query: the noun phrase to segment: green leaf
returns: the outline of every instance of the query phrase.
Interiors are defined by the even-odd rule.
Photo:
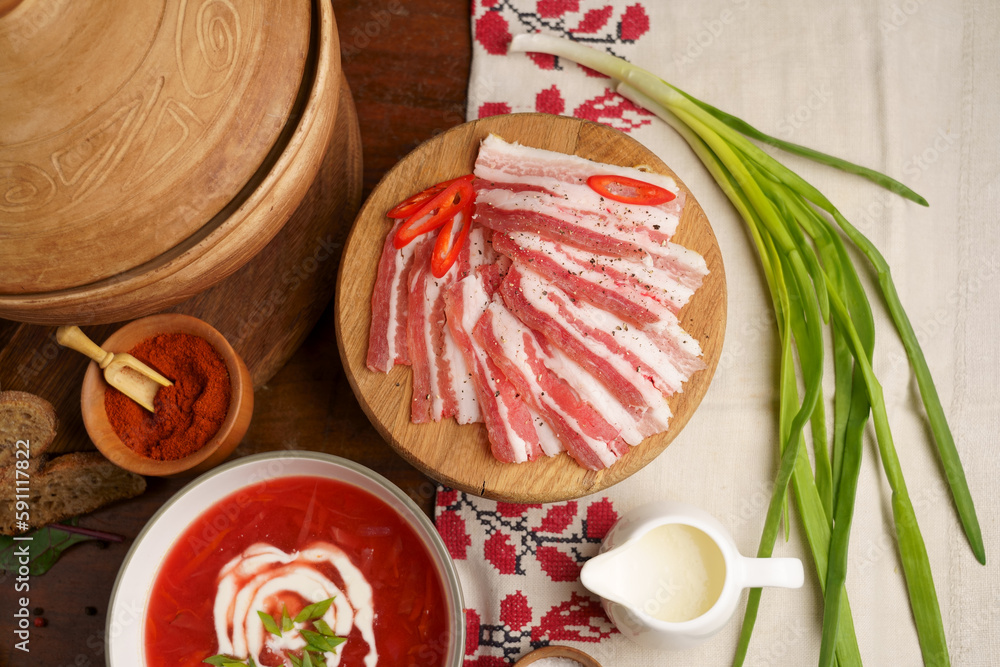
[[[214,665],[217,667],[248,667],[247,663],[236,658],[219,654],[203,660],[203,663]],[[250,667],[256,667],[251,656],[249,659]]]
[[[293,654],[288,654],[288,657],[292,663],[294,667],[302,667],[302,660]]]
[[[39,576],[45,573],[54,565],[65,550],[81,542],[94,540],[95,538],[74,533],[69,533],[54,527],[46,527],[31,532],[19,537],[32,539],[18,539],[8,536],[0,536],[0,571],[17,572],[22,563],[26,547],[30,575]],[[78,520],[74,519],[67,523],[75,525]]]
[[[288,613],[287,607],[283,605],[281,621],[281,631],[289,631],[294,629],[294,624]]]
[[[317,631],[318,631],[325,636],[330,637],[336,637],[336,633],[332,630],[326,622],[321,619],[316,619],[313,624]]]
[[[313,647],[317,650],[324,652],[329,651],[335,651],[336,647],[343,643],[347,639],[339,637],[327,637],[318,633],[307,630],[301,630],[302,637],[305,638],[309,645],[307,648]]]
[[[272,616],[262,611],[258,611],[257,613],[263,623],[264,627],[271,633],[280,637],[283,631],[278,627],[277,623]]]
[[[302,623],[311,620],[321,618],[327,611],[331,605],[334,598],[332,597],[327,599],[308,605],[301,610],[294,620],[297,623]]]
[[[761,131],[741,119],[712,106],[674,87],[681,94],[733,129],[749,137],[789,152],[867,179],[887,189],[900,196],[926,207],[928,203],[924,198],[903,184],[888,176],[876,171],[810,148],[782,140]]]
[[[257,667],[256,663],[252,656],[249,656],[247,662],[247,667]]]
[[[302,660],[302,667],[313,667],[313,663],[310,654],[309,650],[304,650]]]

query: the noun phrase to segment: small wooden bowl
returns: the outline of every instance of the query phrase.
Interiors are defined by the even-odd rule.
[[[143,457],[125,445],[112,428],[105,410],[105,393],[108,388],[101,370],[95,362],[91,362],[84,377],[81,396],[82,415],[87,432],[95,445],[110,461],[127,470],[143,475],[163,477],[204,472],[225,460],[242,439],[249,425],[253,409],[253,384],[247,367],[226,339],[213,327],[202,320],[182,314],[169,313],[151,316],[130,322],[115,332],[103,343],[102,348],[110,352],[126,352],[141,341],[161,333],[185,333],[201,337],[211,344],[223,359],[229,372],[231,387],[231,401],[227,415],[216,435],[199,450],[183,458],[164,461]]]
[[[600,663],[589,655],[575,648],[559,645],[550,645],[535,650],[529,653],[515,662],[513,667],[527,667],[539,660],[546,658],[567,658],[576,661],[583,667],[601,667]]]

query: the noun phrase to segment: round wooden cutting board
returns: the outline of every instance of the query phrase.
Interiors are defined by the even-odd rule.
[[[707,390],[721,354],[725,327],[726,293],[724,269],[716,238],[699,204],[675,174],[649,150],[626,135],[602,125],[567,117],[538,114],[516,114],[491,117],[460,125],[422,144],[388,172],[364,205],[349,236],[340,268],[335,314],[339,347],[346,373],[365,413],[387,441],[406,459],[429,476],[449,486],[486,497],[513,502],[554,502],[597,492],[629,477],[660,454],[688,422]],[[681,326],[699,341],[707,368],[697,373],[668,401],[673,414],[668,430],[646,439],[605,471],[583,470],[567,454],[520,464],[499,463],[490,453],[486,430],[482,424],[459,426],[452,418],[435,424],[412,424],[409,417],[413,375],[408,367],[397,365],[387,374],[372,372],[366,366],[372,295],[378,261],[389,223],[384,214],[400,200],[439,181],[471,173],[481,140],[491,133],[525,145],[577,155],[600,162],[647,168],[674,177],[687,197],[675,241],[703,255],[711,272],[687,306],[680,313]]]

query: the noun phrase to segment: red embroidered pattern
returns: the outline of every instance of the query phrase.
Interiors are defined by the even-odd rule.
[[[598,9],[594,9],[590,10],[584,15],[583,19],[571,32],[575,34],[592,34],[596,33],[606,25],[611,17],[613,12],[613,7],[609,5]]]
[[[605,124],[624,131],[629,131],[650,123],[653,116],[650,112],[636,106],[630,101],[610,90],[603,95],[593,98],[576,108],[573,112],[573,116]]]
[[[650,25],[649,18],[641,4],[635,4],[626,8],[618,25],[618,37],[622,40],[628,42],[633,42],[650,30]]]
[[[478,117],[483,118],[496,115],[511,113],[511,108],[507,103],[501,102],[488,102],[480,105],[478,112]]]
[[[575,12],[579,11],[579,0],[539,0],[537,7],[538,16],[544,18],[557,18],[568,12]]]
[[[467,549],[471,544],[471,539],[465,529],[464,522],[459,515],[451,511],[446,511],[439,514],[436,518],[436,526],[452,558],[456,560],[462,560],[466,558]]]
[[[594,598],[573,593],[568,601],[550,610],[543,618],[532,638],[540,640],[544,637],[548,642],[569,640],[585,642],[598,642],[617,632],[607,619],[600,605]]]
[[[573,39],[594,45],[607,45],[609,52],[611,46],[632,43],[647,33],[650,28],[649,16],[641,2],[627,7],[614,21],[615,9],[612,5],[603,5],[586,10],[580,18],[571,19],[566,15],[577,14],[581,11],[580,0],[538,0],[534,5],[534,12],[525,8],[532,3],[521,0],[485,0],[481,6],[486,10],[476,21],[475,33],[477,39],[491,54],[502,55],[496,49],[498,43],[497,36],[506,36],[508,42],[511,34],[511,22],[518,24],[522,29],[518,32],[543,32]],[[477,13],[473,4],[473,15]]]
[[[543,90],[536,95],[535,105],[536,111],[558,115],[563,113],[565,109],[565,103],[557,87],[553,84],[550,88]]]
[[[618,517],[610,499],[602,498],[541,505],[526,505],[489,501],[441,487],[436,500],[436,525],[463,575],[467,603],[478,600],[478,607],[466,610],[467,641],[465,667],[505,665],[529,651],[552,642],[597,642],[616,632],[597,600],[577,582],[582,564],[596,553],[601,541]]]
[[[479,58],[483,52],[489,56],[505,56],[512,36],[516,32],[541,32],[557,35],[594,46],[616,55],[619,47],[633,44],[651,31],[649,15],[642,2],[637,2],[622,9],[594,0],[485,0],[481,3],[473,3],[474,36]],[[651,122],[652,115],[640,109],[610,90],[581,100],[578,93],[569,96],[564,74],[557,83],[544,84],[534,92],[534,107],[518,106],[517,111],[530,110],[545,113],[570,115],[600,123],[628,133]],[[502,98],[480,102],[477,110],[479,118],[511,112],[513,100]],[[565,71],[565,67],[557,57],[529,52],[528,57],[540,71]],[[580,70],[590,78],[607,79],[604,75],[588,68],[573,64],[569,68]]]
[[[505,55],[512,37],[510,33],[508,23],[499,12],[490,11],[479,18],[475,24],[475,33],[477,41],[485,48],[488,53],[496,55]]]

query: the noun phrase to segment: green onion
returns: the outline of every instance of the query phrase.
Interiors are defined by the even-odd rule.
[[[873,371],[874,322],[869,302],[844,240],[858,248],[874,268],[882,296],[910,360],[956,508],[975,557],[986,563],[981,532],[960,459],[919,343],[901,304],[885,260],[872,243],[846,220],[822,193],[749,140],[753,139],[865,178],[921,205],[928,202],[904,185],[883,174],[765,134],[745,122],[691,96],[649,72],[616,57],[564,39],[536,34],[515,36],[510,51],[535,52],[567,58],[619,81],[618,92],[668,122],[689,144],[746,222],[759,256],[774,308],[781,347],[781,368],[779,384],[779,465],[757,556],[771,555],[782,515],[787,511],[787,489],[790,482],[825,600],[820,666],[862,664],[845,591],[847,558],[866,424],[873,419],[881,464],[890,485],[895,531],[920,646],[925,664],[949,664],[943,625],[927,554],[893,442],[881,387]],[[828,446],[822,386],[825,348],[823,325],[832,327],[834,380],[832,445]],[[751,590],[734,664],[744,662],[759,605],[761,589]],[[816,465],[815,473],[809,462],[803,430],[808,420]],[[798,378],[805,391],[799,401]]]

